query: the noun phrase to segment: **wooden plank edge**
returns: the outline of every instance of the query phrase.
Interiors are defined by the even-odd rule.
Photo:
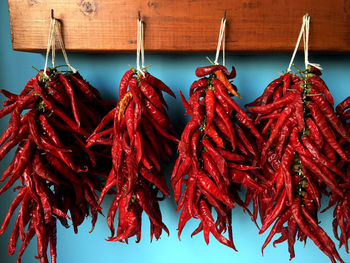
[[[269,49],[249,49],[245,50],[241,49],[233,50],[225,50],[226,53],[231,54],[284,54],[293,53],[293,47],[290,48],[278,48],[273,50]],[[145,49],[145,53],[155,54],[159,53],[160,54],[170,53],[175,54],[182,54],[195,53],[193,54],[208,52],[216,52],[216,49],[207,48],[207,49],[171,49]],[[118,49],[112,50],[98,49],[66,49],[67,52],[80,53],[116,53],[114,54],[122,53],[120,54],[128,53],[132,53],[136,52],[136,46],[135,49]],[[310,54],[345,54],[350,54],[350,49],[339,49],[335,50],[323,49],[309,49]],[[30,52],[37,53],[41,53],[46,52],[46,49],[28,48],[18,47],[11,45],[14,51]],[[303,52],[303,48],[299,48],[299,52]],[[59,47],[55,51],[60,51]]]

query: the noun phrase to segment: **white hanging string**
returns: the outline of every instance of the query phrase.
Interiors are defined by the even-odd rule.
[[[136,60],[137,70],[139,71],[141,70],[140,65],[140,21],[138,18],[137,23],[137,53]]]
[[[225,66],[225,26],[224,24],[223,31],[222,46],[222,52],[223,58],[222,56],[223,66]],[[225,20],[225,25],[226,23],[226,18]]]
[[[145,68],[144,57],[144,27],[142,19],[140,22],[141,22],[141,64],[143,70]]]
[[[304,48],[304,58],[305,68],[309,67],[307,66],[309,65],[313,66],[321,70],[322,69],[320,65],[319,64],[311,63],[309,62],[308,57],[308,52],[309,34],[310,20],[310,16],[309,14],[305,14],[303,17],[303,22],[301,28],[296,45],[288,67],[287,72],[290,72],[291,70],[291,66],[292,66],[298,49],[300,44],[301,39],[303,36]]]
[[[303,21],[300,31],[295,48],[292,55],[287,71],[288,72],[290,72],[298,49],[300,44],[301,39],[304,33],[305,26],[306,20],[306,16],[307,18],[308,14],[305,14],[303,17]]]
[[[45,76],[48,76],[46,72],[47,72],[48,60],[51,48],[52,50],[52,67],[55,67],[55,29],[57,32],[58,38],[61,48],[66,64],[75,74],[77,71],[75,68],[70,65],[68,57],[65,48],[61,32],[61,29],[57,22],[58,20],[54,18],[53,13],[53,9],[51,12],[51,17],[49,33],[47,48],[46,56],[45,60],[44,73]]]
[[[52,50],[52,55],[51,53],[52,59],[52,67],[55,67],[55,52],[56,46],[55,48],[56,41],[54,31],[54,29],[52,35],[52,44],[51,42]],[[54,22],[53,28],[56,26],[56,20],[54,19],[53,18]]]
[[[144,77],[145,74],[143,70],[144,66],[145,68],[144,61],[144,53],[143,28],[143,23],[141,19],[139,18],[138,17],[137,24],[137,54],[136,59],[137,71],[141,73]],[[140,64],[140,56],[141,58],[141,67]]]
[[[46,56],[45,61],[44,72],[43,72],[45,76],[47,76],[47,72],[46,74],[47,68],[49,55],[53,39],[54,36],[55,20],[54,18],[51,18],[50,25],[48,40]],[[53,64],[54,62],[54,57],[53,59]]]
[[[61,32],[61,27],[59,26],[57,26],[56,29],[58,37],[58,38],[61,48],[66,64],[73,72],[74,73],[78,72],[77,71],[75,68],[70,65],[68,57],[66,52],[64,43]]]
[[[305,19],[305,28],[303,37],[304,43],[304,57],[305,69],[310,65],[319,69],[322,70],[321,66],[319,64],[311,63],[309,61],[308,56],[309,58],[308,53],[309,35],[310,21],[310,17],[307,13],[307,15]]]
[[[219,54],[220,52],[221,44],[223,41],[225,28],[226,22],[226,18],[222,18],[221,21],[220,30],[219,34],[217,47],[216,54],[214,62],[215,65],[218,65]],[[223,58],[224,56],[224,50],[223,51]],[[224,44],[223,43],[223,47],[224,49]],[[224,57],[223,60],[224,62]]]

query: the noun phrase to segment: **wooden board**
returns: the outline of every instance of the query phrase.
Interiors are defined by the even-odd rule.
[[[199,0],[150,0],[146,1],[134,0],[8,0],[9,6],[13,50],[37,51],[46,49],[50,15],[50,9],[54,9],[55,17],[62,21],[64,38],[67,50],[84,51],[134,51],[136,47],[137,13],[141,11],[141,16],[145,23],[145,50],[150,51],[182,52],[201,51],[215,51],[221,18],[227,10],[227,22],[226,49],[230,51],[247,52],[245,51],[265,52],[286,51],[291,52],[294,47],[300,28],[303,15],[308,12],[311,16],[310,41],[310,50],[320,52],[350,52],[350,0],[253,0],[223,0],[219,1]]]

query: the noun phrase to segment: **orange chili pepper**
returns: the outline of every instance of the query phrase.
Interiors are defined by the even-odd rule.
[[[230,82],[225,75],[221,70],[217,70],[216,72],[215,70],[215,74],[220,81],[222,82],[229,92],[241,99],[242,98],[240,94],[236,91],[233,88]]]
[[[124,113],[132,98],[132,94],[129,90],[129,92],[127,92],[119,103],[118,106],[118,118],[117,116],[118,123],[119,123]]]

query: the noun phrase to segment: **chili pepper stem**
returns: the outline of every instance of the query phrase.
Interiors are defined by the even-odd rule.
[[[33,66],[31,67],[36,70],[38,72],[40,72],[40,70]]]
[[[214,64],[211,59],[207,56],[206,57],[206,58],[213,66]]]

